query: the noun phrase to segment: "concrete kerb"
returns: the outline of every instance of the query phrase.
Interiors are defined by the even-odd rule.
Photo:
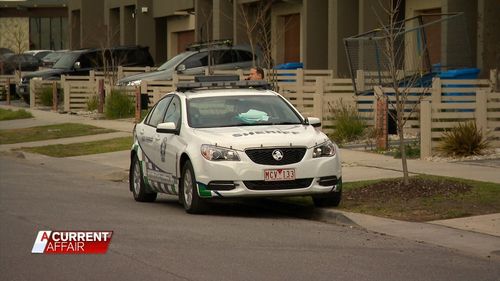
[[[281,201],[278,197],[278,199],[250,200],[246,200],[247,203],[260,208],[283,214],[288,216],[317,221],[344,226],[363,228],[348,217],[342,213],[330,209],[322,208],[316,208],[312,206],[307,206]]]

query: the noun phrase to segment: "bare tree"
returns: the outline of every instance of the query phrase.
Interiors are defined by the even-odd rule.
[[[25,42],[26,43],[28,40],[28,35],[24,29],[18,24],[16,24],[13,29],[12,32],[12,37],[14,41],[15,46],[15,50],[14,51],[18,54],[20,54],[27,50]]]
[[[422,77],[425,72],[425,57],[428,50],[425,40],[419,41],[423,45],[417,46],[424,51],[419,55],[414,52],[406,51],[414,47],[417,42],[412,40],[412,36],[417,34],[417,32],[423,32],[423,28],[419,28],[411,27],[412,31],[406,32],[407,25],[405,21],[398,21],[397,16],[400,11],[402,0],[390,0],[391,6],[387,8],[379,2],[382,8],[388,17],[389,24],[384,25],[380,17],[378,18],[382,27],[383,39],[382,49],[385,59],[382,65],[383,70],[388,73],[389,88],[393,89],[394,95],[394,102],[389,102],[390,107],[389,114],[396,122],[397,131],[399,140],[399,148],[401,152],[401,156],[403,173],[403,184],[408,186],[409,182],[406,149],[404,139],[405,126],[407,122],[415,112],[422,98],[428,93],[429,87],[421,85]],[[416,102],[410,103],[410,96],[418,96]],[[416,93],[411,89],[418,86],[422,88]],[[385,93],[378,93],[384,95],[385,99]],[[414,57],[410,58],[411,53]]]
[[[248,4],[239,3],[239,7],[241,16],[243,20],[243,24],[252,53],[255,54],[258,47],[263,55],[259,64],[268,69],[272,69],[274,61],[272,57],[273,40],[272,36],[271,21],[271,10],[274,0],[270,0],[268,1],[259,1],[256,5],[252,6]],[[253,65],[256,67],[255,56],[253,60]]]

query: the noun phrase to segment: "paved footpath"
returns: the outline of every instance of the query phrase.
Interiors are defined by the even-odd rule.
[[[407,222],[342,211],[335,209],[318,209],[318,215],[314,218],[323,221],[346,224],[385,234],[439,245],[500,261],[500,214],[496,214],[422,223]],[[120,131],[116,133],[61,139],[39,142],[8,145],[0,145],[0,151],[6,151],[15,148],[26,146],[35,146],[60,143],[76,143],[86,141],[98,140],[130,135],[134,124],[132,120],[93,120],[88,117],[57,113],[46,111],[27,109],[36,117],[32,119],[0,121],[0,129],[10,129],[61,123],[82,123]],[[341,156],[343,160],[343,178],[345,182],[375,179],[401,177],[401,160],[378,154],[346,149],[341,149]],[[428,174],[455,177],[500,183],[500,173],[497,168],[464,163],[451,163],[433,162],[421,160],[408,160],[410,174]],[[129,151],[124,151],[85,156],[69,157],[73,163],[86,167],[90,163],[97,163],[108,166],[116,172],[112,177],[117,180],[126,178],[129,162]],[[25,157],[33,161],[60,161],[46,156],[25,153]],[[1,108],[17,108],[1,105]],[[92,170],[88,174],[96,172]]]

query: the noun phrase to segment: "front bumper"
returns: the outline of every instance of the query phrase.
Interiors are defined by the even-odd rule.
[[[268,165],[261,165],[253,162],[245,155],[240,155],[242,161],[209,161],[201,158],[195,166],[195,173],[198,185],[200,196],[205,198],[216,197],[257,197],[280,196],[311,195],[339,191],[338,189],[341,184],[341,166],[338,154],[332,157],[324,157],[312,159],[311,150],[309,150],[304,157],[302,161],[292,164],[280,166]],[[269,169],[295,169],[295,181],[284,181],[274,182],[264,181],[264,170]]]

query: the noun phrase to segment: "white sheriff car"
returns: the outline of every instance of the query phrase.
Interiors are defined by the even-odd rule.
[[[203,213],[207,199],[216,198],[232,198],[311,195],[317,206],[336,206],[340,203],[342,189],[341,168],[338,146],[317,128],[321,125],[319,118],[304,118],[284,97],[269,89],[264,81],[231,81],[227,78],[219,77],[217,82],[211,81],[211,76],[197,79],[201,82],[179,84],[177,91],[168,94],[158,101],[145,119],[134,127],[134,142],[131,153],[130,188],[136,201],[155,201],[158,192],[177,195],[188,213]]]

